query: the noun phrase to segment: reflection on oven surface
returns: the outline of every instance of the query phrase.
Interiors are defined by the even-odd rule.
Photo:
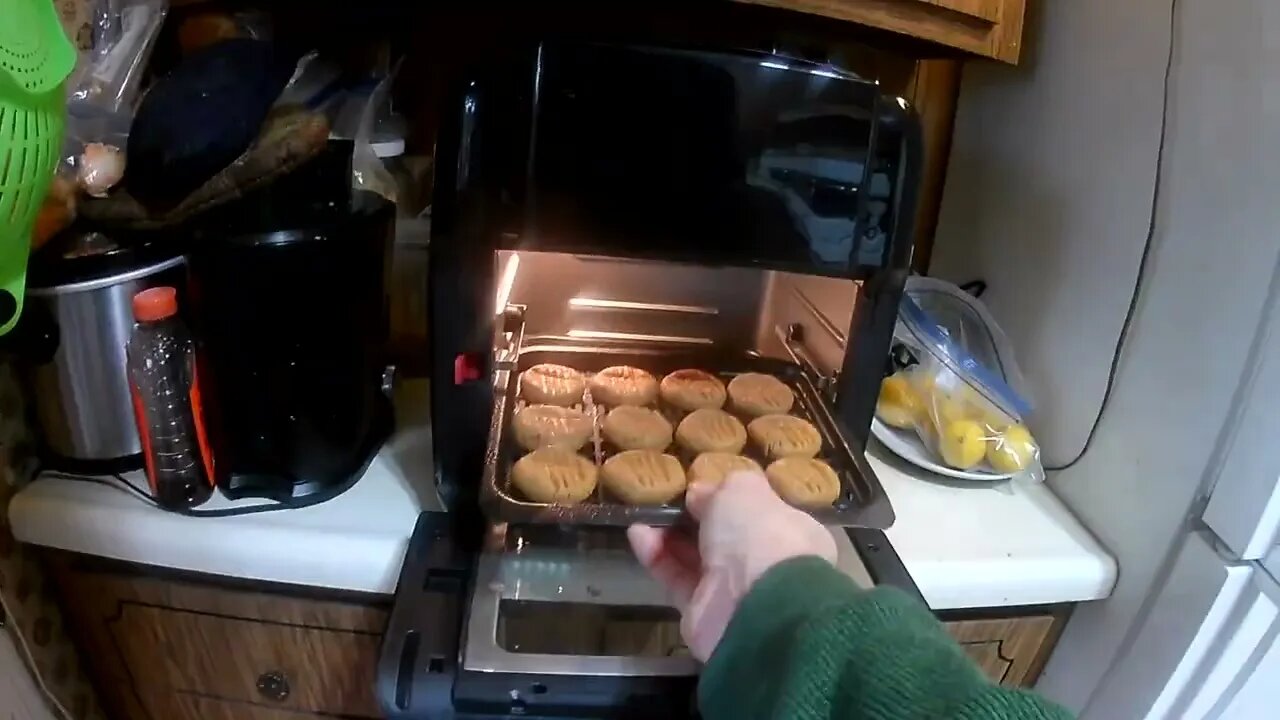
[[[689,653],[679,634],[679,615],[673,608],[644,606],[604,606],[586,603],[561,603],[505,600],[500,603],[496,642],[508,652],[564,655],[666,657]]]

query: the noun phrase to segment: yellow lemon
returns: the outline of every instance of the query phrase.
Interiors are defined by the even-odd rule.
[[[1001,433],[1007,428],[1014,424],[1014,420],[992,403],[980,397],[977,402],[971,404],[972,413],[971,417],[979,421],[988,431],[988,435]]]
[[[906,429],[912,428],[922,405],[919,397],[903,376],[899,373],[884,379],[881,386],[876,407],[876,415],[883,422],[894,427]]]
[[[960,469],[969,469],[981,462],[986,452],[987,447],[984,430],[978,422],[966,419],[951,421],[943,425],[937,446],[944,461],[950,466]]]
[[[919,398],[903,373],[897,373],[889,377],[885,378],[882,382],[879,394],[879,401],[891,404],[901,405],[911,408],[919,404]]]
[[[933,397],[931,417],[939,427],[944,427],[953,421],[974,419],[974,415],[969,406],[963,401],[946,393],[937,392]]]
[[[916,414],[903,406],[879,402],[876,407],[876,417],[889,426],[902,429],[910,429],[914,427]]]
[[[1035,458],[1038,451],[1037,445],[1026,427],[1016,424],[1008,427],[1004,432],[988,441],[986,449],[986,459],[995,471],[1003,473],[1014,473],[1026,469]]]
[[[919,412],[916,417],[914,426],[918,435],[927,447],[935,449],[938,447],[938,434],[937,427],[927,412]]]
[[[918,366],[898,372],[895,376],[903,377],[906,381],[915,391],[919,397],[927,397],[933,393],[936,387],[937,377],[936,373],[920,369]]]

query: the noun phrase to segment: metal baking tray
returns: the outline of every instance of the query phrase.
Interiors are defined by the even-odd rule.
[[[658,378],[681,368],[699,368],[718,375],[725,383],[738,373],[753,372],[771,374],[791,386],[797,401],[790,413],[811,422],[822,436],[823,448],[818,457],[828,462],[841,480],[841,496],[831,507],[812,510],[808,513],[825,525],[885,529],[892,525],[895,515],[861,448],[852,447],[809,375],[796,363],[749,354],[731,354],[711,348],[679,349],[639,347],[589,346],[532,339],[506,362],[500,362],[495,376],[494,399],[481,494],[482,509],[491,520],[517,523],[622,526],[638,523],[662,526],[675,524],[684,512],[681,502],[659,506],[636,506],[610,500],[599,486],[589,499],[573,506],[528,501],[509,481],[509,468],[525,451],[516,444],[510,423],[521,401],[517,395],[519,373],[538,363],[557,363],[590,373],[615,365],[630,365],[647,370]],[[603,416],[597,413],[596,439],[582,453],[600,465],[611,452],[599,440],[598,425]],[[768,465],[749,444],[744,453],[764,466]],[[673,408],[661,408],[670,421],[679,420]],[[687,467],[687,460],[679,452],[670,450]]]

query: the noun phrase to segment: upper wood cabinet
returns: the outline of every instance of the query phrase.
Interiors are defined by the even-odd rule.
[[[781,8],[854,22],[937,43],[977,55],[1016,64],[1019,58],[1026,0],[737,0],[743,2]]]

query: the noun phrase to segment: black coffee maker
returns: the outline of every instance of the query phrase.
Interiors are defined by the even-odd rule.
[[[189,317],[198,345],[198,365],[218,487],[230,498],[263,497],[290,506],[308,505],[332,497],[358,480],[391,429],[386,346],[389,328],[387,270],[394,231],[394,205],[371,192],[351,192],[351,142],[333,142],[318,157],[267,187],[201,217],[188,256]]]
[[[466,76],[444,114],[436,166],[430,277],[433,447],[436,483],[448,512],[422,514],[406,555],[379,670],[379,694],[388,717],[501,716],[689,716],[698,666],[680,646],[676,610],[630,555],[621,529],[631,522],[677,523],[683,510],[678,499],[659,507],[627,505],[599,491],[575,506],[534,502],[511,484],[509,471],[520,452],[507,429],[520,402],[518,375],[536,362],[555,362],[588,373],[628,364],[658,374],[695,367],[728,379],[743,371],[771,373],[795,390],[795,411],[821,431],[825,458],[842,478],[840,499],[812,514],[828,525],[843,527],[876,580],[914,589],[879,530],[893,523],[893,510],[863,452],[909,263],[920,159],[919,124],[904,99],[882,96],[875,83],[834,68],[764,54],[544,41],[512,47]],[[782,321],[793,295],[811,278],[834,284],[854,308],[846,328]],[[836,367],[821,367],[805,345],[820,331],[840,340],[844,355]],[[605,450],[598,444],[581,452],[599,464]]]

